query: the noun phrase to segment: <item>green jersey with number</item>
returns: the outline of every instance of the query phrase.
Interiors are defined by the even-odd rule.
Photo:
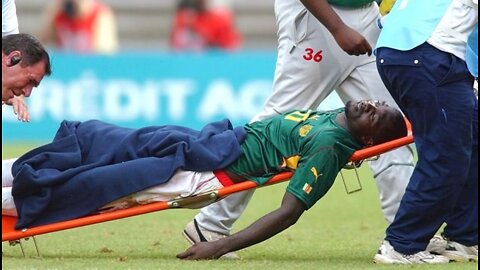
[[[332,5],[347,7],[355,8],[367,5],[368,4],[374,2],[374,0],[328,0],[328,3]]]
[[[284,171],[294,171],[293,176],[288,185],[287,190],[305,204],[307,209],[314,205],[331,187],[338,173],[348,161],[353,152],[361,148],[361,144],[344,128],[336,122],[336,116],[345,109],[341,109],[327,112],[307,111],[295,111],[246,125],[247,136],[242,145],[243,155],[226,169],[231,172],[251,180],[259,184],[263,184],[275,174]]]

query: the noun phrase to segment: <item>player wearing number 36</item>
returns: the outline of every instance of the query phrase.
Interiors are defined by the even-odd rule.
[[[397,108],[397,105],[383,84],[376,68],[375,59],[372,53],[372,48],[376,43],[380,30],[376,22],[381,16],[375,0],[276,0],[274,8],[277,22],[278,50],[272,92],[265,102],[263,110],[253,118],[252,122],[261,120],[296,109],[309,109],[316,110],[332,91],[336,91],[344,104],[350,100],[382,100],[392,107]],[[404,146],[384,154],[378,160],[367,162],[373,173],[380,197],[380,204],[386,221],[392,222],[414,167],[413,152],[409,146]],[[184,233],[192,236],[187,239],[191,242],[196,242],[203,238],[210,241],[223,237],[231,232],[233,223],[239,218],[253,194],[253,189],[245,192],[235,194],[217,203],[205,207],[184,229]],[[230,253],[225,257],[238,258],[235,254]]]

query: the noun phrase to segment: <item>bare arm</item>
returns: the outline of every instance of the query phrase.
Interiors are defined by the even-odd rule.
[[[329,31],[333,36],[340,47],[347,53],[351,55],[357,55],[366,54],[371,55],[372,49],[367,40],[360,34],[346,25],[331,7],[327,0],[300,0],[310,13],[316,17]]]
[[[305,210],[305,205],[287,191],[283,198],[280,208],[264,216],[243,230],[220,240],[212,242],[203,242],[196,244],[185,251],[177,255],[177,258],[193,260],[206,259],[216,259],[227,253],[245,248],[254,245],[270,238],[286,229],[295,223]]]

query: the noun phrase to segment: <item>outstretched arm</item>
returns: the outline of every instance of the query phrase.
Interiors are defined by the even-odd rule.
[[[371,55],[372,51],[372,47],[365,38],[360,34],[346,25],[331,7],[327,0],[300,0],[310,13],[316,17],[329,31],[333,36],[340,47],[347,53],[351,55],[357,55],[366,54]]]
[[[245,248],[261,242],[281,232],[296,223],[296,222],[305,210],[305,205],[290,193],[286,192],[283,198],[280,208],[264,216],[243,230],[220,240],[212,242],[203,242],[196,244],[185,251],[177,255],[177,258],[190,260],[211,259],[216,259],[227,253]]]

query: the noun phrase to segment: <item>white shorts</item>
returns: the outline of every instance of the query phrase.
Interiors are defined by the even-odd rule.
[[[182,198],[191,196],[210,191],[217,190],[224,187],[220,182],[213,172],[209,171],[205,172],[198,172],[178,170],[169,181],[163,184],[154,186],[145,190],[137,192],[125,197],[121,198],[110,203],[101,208],[98,212],[103,213],[127,208],[141,204],[146,204],[159,201],[167,201],[173,199]],[[10,178],[6,181],[2,181],[2,214],[13,216],[17,216],[17,214],[11,191],[11,183]],[[8,160],[6,163],[4,160],[3,164],[11,167],[14,160]]]
[[[173,199],[183,198],[211,191],[217,190],[224,187],[220,182],[213,172],[209,171],[205,172],[200,172],[177,170],[177,171],[168,182],[160,185],[154,186],[145,190],[135,193],[112,202],[99,209],[101,213],[128,208],[136,205],[162,201],[167,201]]]
[[[11,171],[13,164],[16,160],[16,158],[14,159],[2,160],[2,215],[17,216],[17,214],[12,194],[11,193],[13,180],[13,176]]]

